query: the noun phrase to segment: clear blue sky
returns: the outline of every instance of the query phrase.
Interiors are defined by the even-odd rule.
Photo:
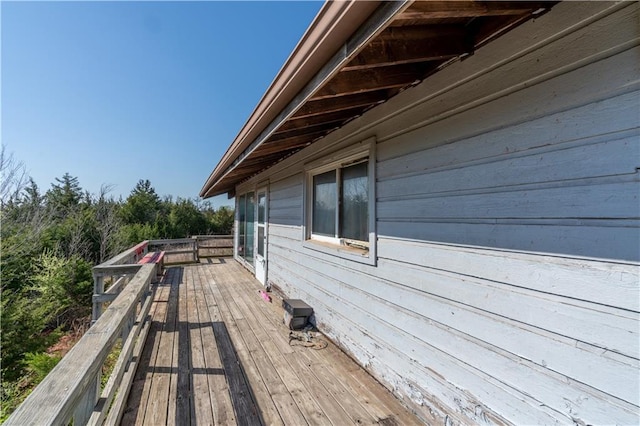
[[[43,192],[66,171],[77,177],[83,189],[96,194],[102,184],[114,184],[113,195],[126,197],[139,179],[149,179],[158,194],[195,198],[209,174],[234,138],[322,5],[317,2],[11,2],[1,1],[1,74],[2,142],[26,167]],[[214,205],[231,204],[222,196],[213,199]]]

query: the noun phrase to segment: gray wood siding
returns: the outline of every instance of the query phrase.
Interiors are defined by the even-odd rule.
[[[640,182],[640,37],[638,3],[613,7],[607,3],[559,3],[550,13],[518,29],[372,111],[255,179],[270,179],[269,206],[268,279],[291,297],[301,298],[314,307],[318,327],[419,414],[434,413],[446,424],[493,423],[538,424],[637,424],[639,420],[640,313]],[[372,135],[377,135],[377,265],[366,265],[303,247],[303,163]]]

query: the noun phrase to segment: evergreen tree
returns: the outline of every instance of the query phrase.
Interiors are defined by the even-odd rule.
[[[122,219],[129,224],[152,224],[156,221],[161,209],[161,203],[160,199],[151,185],[150,181],[140,179],[127,199],[121,210]]]
[[[80,185],[77,177],[73,177],[69,173],[65,173],[61,178],[55,178],[57,183],[53,183],[51,189],[46,194],[47,204],[54,209],[60,214],[65,215],[78,205],[82,199],[83,195],[83,191]]]
[[[24,190],[23,203],[29,206],[34,207],[39,206],[43,203],[43,198],[40,193],[39,188],[35,181],[34,181],[32,177],[29,177],[27,185]]]

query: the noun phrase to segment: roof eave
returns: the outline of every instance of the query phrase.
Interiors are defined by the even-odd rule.
[[[334,1],[327,1],[317,15],[277,75],[245,124],[214,169],[203,186],[199,195],[204,198],[228,192],[229,188],[215,188],[216,184],[225,172],[240,154],[248,148],[251,144],[318,72],[345,43],[353,33],[379,6],[380,1],[354,1],[350,2]]]

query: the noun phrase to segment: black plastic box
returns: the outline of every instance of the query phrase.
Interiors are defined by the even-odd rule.
[[[300,299],[282,299],[282,308],[294,317],[310,317],[313,313],[313,308]]]

